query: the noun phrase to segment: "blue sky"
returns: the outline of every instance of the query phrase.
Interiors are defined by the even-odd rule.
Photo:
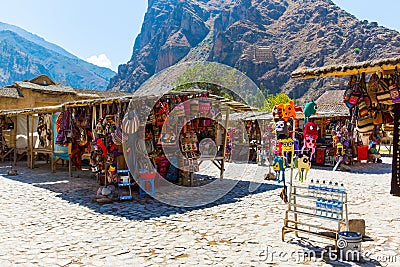
[[[116,70],[118,65],[127,62],[131,57],[134,40],[140,31],[147,5],[147,0],[116,0],[112,1],[106,0],[0,0],[1,11],[0,21],[18,26],[42,37],[49,41],[61,46],[73,54],[85,60],[91,58],[92,63],[102,64]],[[360,19],[366,19],[370,21],[376,21],[381,25],[400,31],[400,17],[398,13],[400,9],[400,0],[382,0],[378,1],[366,0],[332,0],[337,4]]]

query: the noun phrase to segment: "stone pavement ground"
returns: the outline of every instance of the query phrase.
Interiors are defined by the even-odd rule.
[[[307,178],[345,182],[349,196],[349,217],[366,219],[367,234],[373,241],[362,243],[363,250],[369,257],[361,263],[325,262],[317,258],[305,259],[296,255],[302,254],[308,243],[324,246],[311,240],[295,238],[293,234],[287,234],[287,242],[281,242],[281,231],[286,206],[279,197],[281,186],[263,179],[269,168],[248,164],[227,164],[226,181],[239,180],[234,189],[217,201],[198,208],[172,207],[146,196],[141,198],[136,194],[133,201],[101,205],[90,202],[98,187],[95,180],[81,173],[80,178],[70,178],[65,172],[49,173],[48,166],[32,170],[24,168],[25,164],[20,163],[18,176],[5,176],[8,169],[4,164],[0,166],[0,266],[217,266],[379,266],[400,266],[399,246],[400,242],[400,198],[390,196],[390,158],[384,158],[384,164],[360,164],[353,167],[351,173],[330,170],[326,168],[313,168]],[[218,175],[217,169],[205,164],[201,174]]]

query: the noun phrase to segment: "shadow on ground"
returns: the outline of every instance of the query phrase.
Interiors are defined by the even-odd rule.
[[[383,163],[373,163],[357,162],[351,165],[346,165],[345,167],[349,168],[349,171],[344,169],[345,168],[341,169],[340,167],[336,170],[337,172],[348,173],[373,174],[379,175],[380,174],[389,174],[393,171],[392,170],[391,158],[383,158]],[[321,166],[314,165],[313,164],[312,169],[325,170],[329,170],[333,171],[333,167]]]
[[[60,198],[72,203],[87,207],[98,213],[123,217],[129,220],[143,220],[176,214],[180,214],[195,210],[210,208],[215,206],[233,203],[240,201],[245,197],[277,189],[281,187],[270,182],[256,184],[245,181],[239,181],[233,189],[219,199],[211,203],[198,207],[175,207],[161,202],[148,196],[139,197],[138,188],[133,192],[133,201],[117,202],[102,205],[92,201],[99,187],[95,178],[91,175],[90,171],[74,172],[74,177],[68,177],[67,168],[62,168],[55,173],[51,173],[48,166],[42,166],[33,170],[21,167],[17,167],[19,175],[15,176],[10,176],[6,175],[8,167],[4,165],[0,165],[0,175],[11,180],[25,183],[57,193]],[[202,179],[207,179],[207,177],[199,177]],[[278,194],[276,200],[280,200]],[[251,188],[255,188],[254,192]]]
[[[322,259],[328,267],[328,265],[335,267],[344,267],[359,266],[368,267],[383,266],[379,262],[373,259],[367,258],[362,256],[362,252],[360,255],[359,261],[346,261],[340,256],[340,252],[332,245],[328,245],[324,247],[318,246],[314,244],[314,242],[306,238],[295,238],[289,241],[289,243],[299,246],[302,250],[295,254],[293,254],[299,262],[303,260],[306,262],[321,262]]]

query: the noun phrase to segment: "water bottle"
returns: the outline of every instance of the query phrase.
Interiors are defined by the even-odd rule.
[[[327,190],[327,188],[325,180],[322,182],[321,189],[322,192],[321,193],[325,195]]]
[[[333,201],[332,199],[332,218],[337,219],[338,219],[338,202],[335,198]]]
[[[329,197],[332,201],[333,199],[333,185],[332,181],[330,181],[328,186],[327,188],[327,192],[329,193]]]
[[[322,202],[321,198],[318,198],[316,202],[316,215],[321,216],[321,200]]]
[[[320,204],[321,212],[321,216],[326,217],[327,215],[327,200],[325,198],[321,198]]]
[[[339,194],[339,186],[338,182],[335,182],[333,189],[333,195],[336,200],[340,199],[338,198]]]
[[[311,179],[310,184],[308,186],[308,192],[309,196],[314,196],[314,189],[315,191],[314,181],[315,180]]]
[[[342,213],[343,211],[343,203],[339,201],[338,200],[337,209],[337,219],[339,219],[339,220],[343,219]]]
[[[333,218],[333,201],[330,199],[329,198],[326,202],[326,217]]]
[[[320,185],[319,180],[317,180],[315,186],[314,184],[315,197],[317,197],[317,199],[320,195]]]
[[[343,183],[341,183],[339,189],[339,196],[342,203],[344,199],[344,195],[346,192],[345,188]]]

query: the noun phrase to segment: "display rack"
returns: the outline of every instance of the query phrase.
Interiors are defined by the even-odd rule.
[[[349,228],[348,219],[347,198],[347,194],[344,189],[339,189],[335,187],[326,186],[316,189],[311,185],[308,187],[293,185],[292,182],[289,186],[291,187],[289,194],[288,209],[287,209],[282,230],[282,240],[284,241],[285,236],[287,233],[294,232],[297,238],[299,236],[299,232],[330,239],[337,240],[339,232],[341,231],[341,225],[345,225],[347,231]]]

